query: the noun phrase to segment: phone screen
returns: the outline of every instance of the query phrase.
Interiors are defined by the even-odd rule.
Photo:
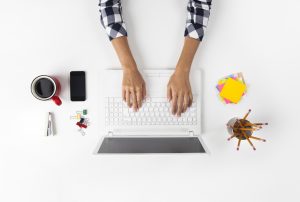
[[[70,72],[70,89],[71,101],[85,101],[86,99],[86,87],[85,76],[85,72],[83,71],[74,71]]]

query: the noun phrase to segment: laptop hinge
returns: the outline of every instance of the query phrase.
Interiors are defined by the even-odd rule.
[[[146,128],[138,128],[138,127],[134,129],[130,128],[120,128],[107,130],[107,136],[111,136],[115,137],[120,136],[144,136],[148,137],[149,136],[189,136],[195,136],[195,135],[194,131],[190,130],[186,129],[188,128],[183,128],[169,129],[165,127],[166,128],[150,128],[152,129]]]

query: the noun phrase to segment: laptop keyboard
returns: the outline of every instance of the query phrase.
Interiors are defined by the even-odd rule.
[[[132,108],[128,108],[127,104],[123,102],[122,98],[118,97],[110,97],[105,99],[105,124],[108,126],[144,126],[167,125],[197,125],[197,108],[195,100],[190,108],[184,113],[179,117],[172,115],[171,110],[171,106],[166,98],[147,98],[138,112],[134,112]]]

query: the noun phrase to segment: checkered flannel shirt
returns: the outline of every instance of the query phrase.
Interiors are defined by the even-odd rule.
[[[185,30],[184,35],[201,41],[203,38],[205,30],[207,26],[210,13],[211,3],[212,0],[189,0],[188,2],[187,9],[188,13],[187,17]],[[122,9],[121,0],[100,0],[99,4],[100,10],[101,22],[106,31],[108,35],[110,40],[123,36],[127,36],[126,27],[122,15]]]

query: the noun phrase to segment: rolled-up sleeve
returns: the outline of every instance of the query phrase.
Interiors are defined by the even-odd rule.
[[[187,7],[188,14],[186,22],[186,26],[184,36],[187,36],[196,39],[200,41],[203,39],[205,30],[206,30],[210,14],[211,4],[211,0],[189,0]]]
[[[110,40],[123,36],[127,36],[127,33],[125,23],[123,20],[122,13],[122,9],[121,0],[99,0],[99,9],[100,13],[101,23],[105,29],[108,36]]]

